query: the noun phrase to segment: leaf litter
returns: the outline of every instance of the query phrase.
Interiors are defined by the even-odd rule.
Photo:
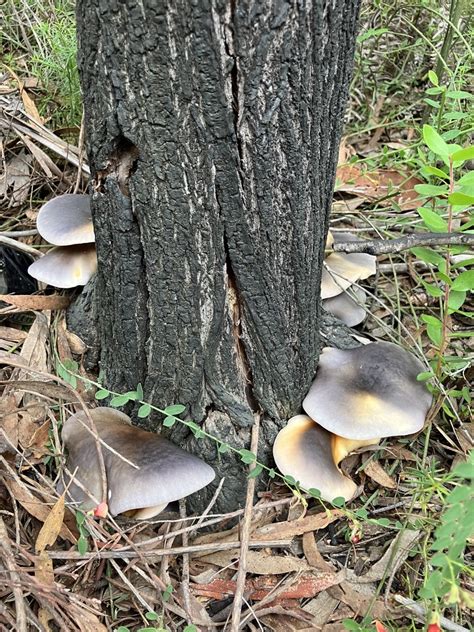
[[[85,345],[54,313],[65,309],[71,300],[66,295],[39,293],[31,296],[1,295],[0,299],[10,305],[0,324],[0,498],[0,562],[11,574],[0,574],[0,593],[7,598],[0,612],[0,624],[11,627],[23,615],[37,627],[92,632],[139,624],[146,606],[162,614],[166,627],[181,630],[184,620],[195,622],[199,630],[215,630],[229,619],[240,554],[238,546],[242,513],[191,521],[169,512],[152,523],[137,524],[108,518],[100,523],[87,514],[78,519],[55,490],[62,450],[58,429],[64,417],[74,412],[81,398],[94,398],[79,382],[78,389],[58,383],[53,372],[52,352],[54,347],[60,358],[77,360],[80,372]],[[419,462],[419,447],[415,443],[381,446],[367,459],[362,453],[351,456],[347,464],[353,476],[358,472],[366,493],[372,497],[368,523],[355,524],[345,510],[323,508],[309,499],[309,508],[299,505],[287,488],[274,482],[257,501],[253,509],[244,591],[243,628],[254,631],[257,625],[279,632],[294,630],[342,631],[342,620],[370,614],[374,620],[410,621],[410,610],[395,599],[404,586],[407,558],[415,557],[422,533],[408,525],[393,531],[378,520],[380,515],[402,525],[420,508],[410,508],[411,487],[402,485],[411,467]],[[7,157],[0,173],[0,191],[5,209],[4,229],[33,227],[37,211],[27,203],[33,194],[41,199],[67,190],[78,178],[85,183],[89,168],[80,159],[80,150],[45,127],[30,92],[21,87],[0,96],[0,128],[10,134]],[[340,164],[332,228],[372,233],[357,209],[363,207],[366,218],[377,203],[386,208],[385,218],[396,217],[389,206],[394,204],[408,215],[416,208],[414,186],[420,182],[415,175],[387,169],[364,170],[353,164]],[[382,300],[383,310],[365,325],[366,331],[386,338],[393,330],[393,308],[383,291],[393,282],[390,275],[379,277],[377,288],[370,288]],[[460,456],[472,447],[472,438],[462,426],[454,431]],[[409,266],[398,281],[408,294],[414,291]],[[189,578],[183,577],[183,530],[187,535]],[[356,152],[347,144],[341,151],[342,163]],[[409,311],[401,313],[402,321],[409,330],[413,325]],[[444,448],[440,438],[431,450],[443,458]],[[159,549],[167,554],[153,559],[147,554]],[[39,244],[38,237],[22,239],[25,244]],[[405,266],[408,256],[400,254],[398,260]],[[413,562],[410,577],[415,578],[417,565]],[[207,551],[192,550],[198,545],[207,545]],[[372,227],[381,220],[374,212]],[[230,520],[239,523],[226,529]],[[231,543],[231,550],[219,549]]]

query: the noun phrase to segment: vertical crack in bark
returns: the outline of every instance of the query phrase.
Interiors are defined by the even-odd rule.
[[[253,390],[253,380],[251,366],[243,340],[241,319],[242,315],[242,301],[238,286],[236,274],[233,267],[225,225],[225,219],[216,193],[217,200],[223,225],[223,239],[225,255],[225,263],[228,301],[232,320],[232,332],[236,348],[238,368],[244,379],[246,399],[250,409],[255,413],[261,410]],[[242,171],[241,167],[243,159],[242,145],[239,130],[241,112],[240,111],[238,60],[234,45],[235,21],[237,0],[231,0],[230,5],[229,42],[227,38],[223,38],[226,53],[233,62],[230,71],[231,93],[231,105],[233,113],[233,120],[234,132],[238,155],[237,169],[242,191]]]
[[[256,412],[260,411],[260,407],[254,394],[252,373],[249,361],[242,338],[241,311],[241,300],[237,284],[230,257],[226,236],[224,230],[224,246],[226,258],[225,263],[226,272],[228,301],[232,319],[232,332],[236,347],[238,368],[245,380],[245,392],[248,404],[252,411]]]

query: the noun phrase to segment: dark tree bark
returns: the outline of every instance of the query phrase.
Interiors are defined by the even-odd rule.
[[[298,411],[316,370],[319,345],[319,285],[341,126],[352,62],[359,0],[308,1],[260,0],[141,0],[78,0],[79,59],[93,191],[93,210],[99,261],[95,307],[102,370],[108,387],[125,392],[142,382],[146,399],[162,406],[178,402],[188,405],[189,415],[209,432],[247,449],[255,413],[263,415],[259,457],[268,460],[274,436],[285,420]],[[201,454],[227,477],[219,507],[235,506],[245,493],[245,466],[226,454],[218,461],[214,444],[196,441],[174,428],[174,440]]]

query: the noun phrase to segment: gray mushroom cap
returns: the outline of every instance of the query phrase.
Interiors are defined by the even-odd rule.
[[[42,257],[31,264],[28,269],[28,273],[34,278],[51,286],[65,289],[87,284],[97,270],[97,256],[94,244],[83,244],[85,245],[70,246],[53,248]]]
[[[64,194],[49,200],[40,210],[37,219],[37,229],[41,236],[50,243],[57,246],[67,246],[80,244],[93,243],[95,239],[90,206],[90,196],[81,194]]]
[[[360,288],[350,288],[350,292],[344,291],[340,294],[331,298],[323,300],[322,305],[325,310],[333,314],[349,327],[354,327],[364,321],[367,315],[367,311],[363,306],[365,302],[365,292]],[[356,300],[352,299],[351,292],[355,295]]]
[[[99,437],[106,445],[101,446],[107,476],[109,512],[114,516],[121,513],[137,510],[136,518],[150,517],[163,509],[168,503],[185,497],[201,489],[211,482],[215,476],[214,470],[199,458],[185,451],[159,435],[132,426],[128,416],[112,408],[103,407],[90,410]],[[69,418],[63,426],[62,437],[68,450],[67,467],[70,472],[76,471],[75,477],[97,500],[101,500],[101,477],[95,439],[81,422],[87,423],[85,412],[79,412]],[[96,505],[78,485],[72,483],[69,488],[70,495],[75,502],[83,504],[86,509]],[[134,467],[108,449],[107,445],[139,468]]]
[[[348,350],[325,348],[321,354],[316,377],[303,403],[304,411],[325,428],[335,434],[346,438],[367,440],[382,437],[407,435],[420,431],[423,427],[426,415],[430,407],[432,398],[425,385],[416,379],[418,374],[424,371],[424,365],[410,353],[394,344],[386,342],[378,342]]]
[[[334,462],[332,453],[331,434],[306,415],[298,415],[290,419],[285,427],[278,434],[273,447],[274,460],[278,468],[283,474],[292,476],[306,491],[313,488],[320,490],[322,500],[331,501],[338,497],[342,497],[347,501],[353,497],[357,489],[356,484],[342,473]]]

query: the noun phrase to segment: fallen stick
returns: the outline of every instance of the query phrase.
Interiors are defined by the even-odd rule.
[[[359,241],[334,242],[331,247],[334,252],[355,253],[365,253],[375,255],[398,253],[411,248],[420,246],[425,247],[429,246],[450,245],[474,245],[474,234],[468,233],[457,233],[415,233],[394,239],[379,239]]]
[[[91,552],[82,554],[77,551],[48,551],[49,556],[53,559],[74,561],[81,560],[118,559],[134,559],[138,557],[149,558],[177,555],[230,550],[235,549],[239,549],[241,545],[241,541],[221,543],[212,543],[197,545],[191,545],[187,547],[179,547],[147,551],[142,550],[134,551],[112,551],[108,550],[104,551]],[[290,546],[293,540],[289,539],[283,540],[272,540],[250,541],[248,544],[249,548],[286,548]]]

